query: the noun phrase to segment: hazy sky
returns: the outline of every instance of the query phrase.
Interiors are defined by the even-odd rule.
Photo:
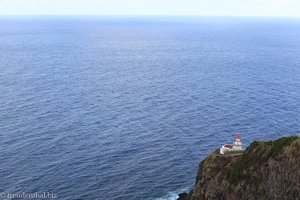
[[[5,15],[25,14],[68,15],[193,15],[242,16],[277,16],[300,17],[300,0],[0,0],[0,14]]]

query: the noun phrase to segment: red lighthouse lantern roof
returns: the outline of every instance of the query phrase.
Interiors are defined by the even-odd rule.
[[[239,135],[234,137],[237,139],[240,139],[240,136]]]

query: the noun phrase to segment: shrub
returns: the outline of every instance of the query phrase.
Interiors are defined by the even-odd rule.
[[[264,142],[259,142],[255,141],[251,143],[251,144],[243,154],[233,163],[229,167],[227,174],[229,176],[229,180],[234,183],[240,180],[241,179],[246,178],[249,176],[243,175],[242,171],[247,169],[251,166],[255,167],[258,166],[266,162],[271,158],[276,157],[283,149],[285,147],[289,145],[294,141],[300,137],[296,136],[292,136],[290,137],[285,137],[278,139],[274,141]]]

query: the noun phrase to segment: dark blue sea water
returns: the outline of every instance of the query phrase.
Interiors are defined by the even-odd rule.
[[[239,131],[245,146],[254,140],[268,140],[300,133],[300,19],[264,18],[149,18],[35,17],[1,17],[0,22],[0,192],[15,193],[54,192],[63,200],[137,200],[174,199],[176,193],[193,186],[199,162],[210,152],[231,140],[234,135]]]

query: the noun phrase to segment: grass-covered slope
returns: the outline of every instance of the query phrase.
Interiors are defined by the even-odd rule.
[[[258,168],[269,161],[270,159],[275,158],[280,155],[284,152],[290,154],[286,156],[292,156],[298,152],[300,152],[300,137],[294,136],[290,137],[283,137],[274,141],[262,142],[255,141],[251,143],[251,145],[244,151],[243,155],[239,157],[236,161],[232,163],[227,170],[227,174],[230,181],[233,182],[239,181],[241,179],[247,179],[252,174],[246,174],[242,172],[247,170],[251,167]]]
[[[217,150],[212,153],[204,160],[200,163],[195,187],[186,199],[189,200],[221,200],[226,199],[235,200],[249,200],[254,199],[269,200],[282,200],[299,199],[300,195],[300,136],[292,136],[290,137],[285,137],[272,141],[265,142],[259,141],[255,141],[245,150],[241,156],[226,157],[220,156]]]

